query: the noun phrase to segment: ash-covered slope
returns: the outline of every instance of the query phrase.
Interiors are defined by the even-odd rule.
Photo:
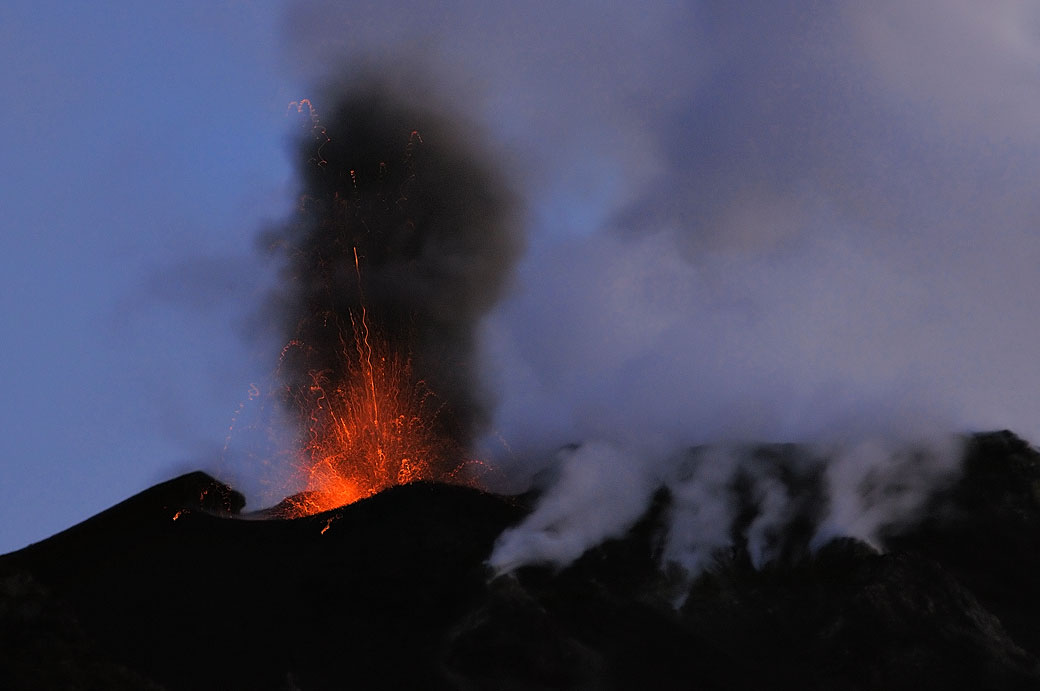
[[[924,518],[885,535],[886,554],[851,540],[836,540],[815,553],[792,547],[785,559],[755,570],[741,540],[692,584],[660,569],[661,530],[671,500],[665,491],[625,538],[607,542],[561,571],[532,566],[495,579],[484,564],[496,537],[525,514],[524,503],[457,487],[421,484],[396,488],[337,511],[294,520],[257,520],[237,515],[242,497],[199,472],[157,486],[61,534],[0,559],[0,670],[5,688],[326,689],[362,688],[541,689],[792,689],[1040,689],[1040,595],[1040,455],[1008,432],[973,438],[959,482],[934,496]]]

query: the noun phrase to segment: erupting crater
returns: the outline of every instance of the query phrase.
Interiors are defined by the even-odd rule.
[[[377,327],[371,325],[363,301],[359,311],[350,313],[351,339],[341,332],[341,361],[337,368],[310,372],[311,384],[297,394],[296,407],[307,417],[298,473],[306,489],[286,500],[286,515],[295,516],[311,515],[349,504],[396,485],[420,481],[454,482],[467,464],[457,443],[441,434],[433,423],[444,408],[424,380],[415,377],[410,356],[396,351]],[[354,265],[361,288],[361,261],[354,247]],[[308,344],[295,339],[285,349],[306,349]]]

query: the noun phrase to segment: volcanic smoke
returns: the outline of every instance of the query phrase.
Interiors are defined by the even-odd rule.
[[[308,118],[309,131],[298,142],[299,205],[290,220],[272,234],[269,244],[283,260],[285,294],[277,303],[286,343],[279,369],[288,407],[298,418],[308,488],[305,513],[339,506],[392,485],[420,479],[445,480],[459,467],[475,433],[489,420],[489,395],[479,386],[475,368],[475,324],[497,301],[521,247],[511,194],[480,148],[474,128],[372,83],[315,102],[302,101],[293,105]],[[327,116],[320,103],[331,103]]]
[[[295,149],[301,184],[296,212],[270,239],[283,262],[285,292],[278,304],[285,343],[279,368],[286,403],[299,424],[300,472],[307,490],[289,500],[290,515],[302,515],[336,508],[394,485],[420,480],[454,481],[474,441],[490,421],[490,398],[477,373],[477,326],[502,294],[522,246],[513,198],[491,155],[475,139],[472,127],[419,99],[404,98],[375,81],[322,99],[332,105],[327,116],[318,100],[293,103],[307,126]],[[601,540],[623,534],[646,509],[654,492],[665,486],[674,498],[661,559],[696,575],[741,532],[758,566],[786,551],[788,527],[807,522],[814,546],[842,534],[875,544],[884,525],[914,515],[951,470],[958,456],[946,434],[912,441],[864,437],[781,462],[753,446],[691,449],[681,438],[648,445],[587,433],[557,455],[557,480],[544,490],[532,514],[500,537],[488,564],[499,573],[530,563],[568,564]],[[526,453],[532,468],[544,467],[546,458]],[[639,262],[630,253],[618,252],[619,262]],[[742,528],[735,524],[748,515],[757,517]]]
[[[1036,167],[1035,88],[1022,89],[1035,41],[1017,36],[1029,13],[1009,6],[999,22],[978,7],[887,8],[888,22],[852,3],[799,8],[757,3],[754,11],[659,4],[614,14],[555,4],[489,32],[466,3],[433,15],[380,5],[313,3],[320,8],[292,28],[300,49],[319,65],[409,54],[411,36],[439,36],[449,55],[424,59],[441,77],[426,89],[450,94],[455,108],[472,92],[447,78],[461,67],[469,70],[461,81],[487,85],[473,119],[490,118],[520,160],[531,242],[514,291],[482,324],[482,356],[492,367],[500,404],[482,449],[516,492],[533,479],[544,491],[529,520],[503,536],[491,562],[498,571],[537,561],[563,564],[597,541],[624,533],[663,485],[674,497],[664,557],[695,572],[742,533],[759,564],[785,553],[784,541],[769,537],[791,520],[809,522],[813,546],[839,534],[876,542],[885,525],[925,507],[930,493],[960,466],[957,433],[1005,426],[1036,437],[1036,232]],[[380,87],[316,99],[318,119],[298,148],[301,209],[278,235],[290,293],[282,310],[287,350],[281,373],[307,449],[327,437],[322,394],[364,391],[358,333],[369,333],[401,375],[433,438],[466,448],[490,410],[472,368],[474,325],[499,295],[517,248],[504,187],[493,172],[502,162],[473,145],[467,126]],[[444,232],[440,221],[411,230],[401,219],[421,217],[434,200],[450,207],[440,218],[494,216]],[[810,445],[797,460],[758,444],[772,442]],[[440,243],[481,243],[455,263]]]

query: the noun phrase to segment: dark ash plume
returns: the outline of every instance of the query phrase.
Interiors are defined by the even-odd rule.
[[[296,154],[300,184],[298,208],[288,223],[274,232],[272,245],[283,259],[285,293],[279,300],[286,340],[297,345],[286,350],[280,370],[290,401],[302,402],[316,372],[334,383],[346,379],[344,355],[354,349],[354,325],[362,313],[374,337],[384,342],[389,353],[410,359],[413,384],[421,384],[436,397],[436,432],[464,449],[489,415],[489,400],[476,378],[475,325],[498,299],[521,247],[513,199],[490,154],[482,150],[474,126],[371,82],[316,101],[310,113],[313,128],[297,143]],[[301,112],[307,116],[310,102],[302,102]]]

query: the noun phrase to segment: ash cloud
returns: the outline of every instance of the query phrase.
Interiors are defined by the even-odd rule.
[[[327,89],[311,101],[298,103],[306,131],[295,150],[300,184],[298,210],[285,225],[264,239],[283,259],[283,293],[276,302],[287,341],[294,344],[286,350],[279,368],[291,401],[310,401],[307,392],[317,376],[334,383],[345,380],[355,348],[355,335],[386,345],[386,352],[375,346],[373,358],[394,355],[410,359],[413,386],[422,383],[436,399],[436,416],[428,422],[460,449],[468,448],[472,435],[489,420],[490,399],[476,377],[476,324],[497,301],[522,245],[515,201],[490,152],[481,147],[479,129],[420,95],[370,75]]]
[[[1040,17],[1034,3],[1017,0],[859,4],[852,2],[651,2],[629,7],[530,1],[499,8],[458,0],[431,14],[418,4],[302,2],[295,4],[296,47],[304,63],[332,52],[347,59],[365,49],[422,46],[430,62],[473,78],[469,85],[439,84],[453,94],[480,93],[473,116],[496,125],[524,176],[531,248],[518,266],[516,287],[481,327],[481,354],[501,402],[480,449],[503,470],[503,486],[516,488],[553,463],[562,484],[545,489],[545,508],[532,516],[528,558],[556,561],[629,525],[647,500],[647,487],[665,483],[686,500],[675,513],[676,545],[721,545],[732,537],[711,532],[737,511],[728,491],[712,492],[747,470],[741,449],[757,442],[797,442],[828,449],[820,477],[828,513],[814,517],[821,536],[845,533],[871,539],[885,520],[912,512],[938,478],[957,466],[959,451],[948,439],[964,431],[1008,427],[1033,440],[1040,438],[1040,373],[1033,360],[1040,332],[1036,266],[1040,266],[1040,202],[1034,188],[1040,176],[1040,76]],[[750,485],[763,517],[749,534],[764,536],[789,516],[791,489],[767,474]],[[630,510],[613,512],[584,496],[607,492],[592,479],[612,470],[633,481]],[[682,477],[686,449],[695,445],[717,449],[720,460]],[[676,547],[677,560],[695,568],[705,550]],[[871,494],[871,486],[910,486],[906,494]],[[583,442],[585,451],[556,458],[561,445]],[[557,537],[570,546],[551,557]],[[558,526],[580,527],[563,540]],[[520,549],[500,563],[522,562]]]

